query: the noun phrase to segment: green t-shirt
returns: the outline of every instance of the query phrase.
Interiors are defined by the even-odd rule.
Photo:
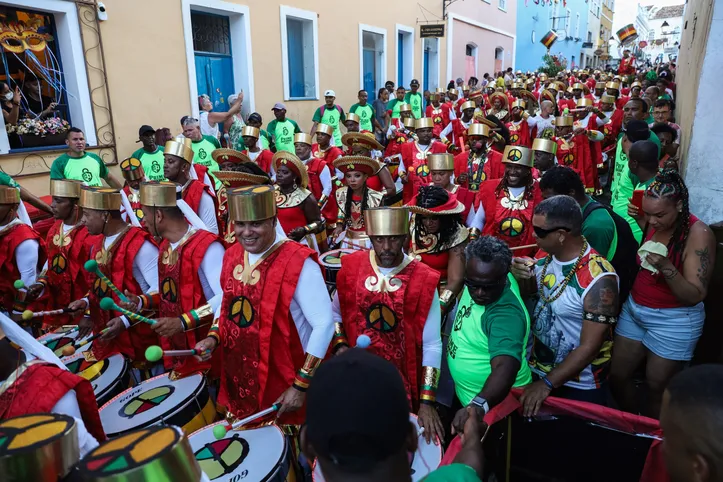
[[[367,130],[373,132],[373,119],[375,115],[374,109],[371,105],[367,104],[362,107],[358,102],[350,108],[349,112],[357,114],[361,118],[360,125],[360,130]]]
[[[614,220],[606,208],[598,208],[591,212],[583,222],[582,229],[582,233],[593,248],[604,257],[609,260],[613,258],[617,248],[618,238]],[[592,200],[588,195],[588,201],[582,208],[583,213]]]
[[[423,482],[480,482],[481,480],[474,469],[470,466],[458,463],[454,463],[452,464],[437,468],[421,480]]]
[[[221,148],[221,145],[216,137],[207,135],[203,135],[201,140],[197,141],[192,141],[191,147],[194,153],[194,163],[207,167],[209,174],[214,182],[217,191],[222,187],[222,183],[217,179],[213,173],[219,170],[219,166],[217,162],[213,160],[211,153],[216,149]]]
[[[402,101],[397,100],[399,99],[394,98],[388,102],[387,107],[387,111],[391,111],[391,118],[400,118],[400,107],[408,102]]]
[[[404,100],[407,103],[411,105],[413,115],[415,119],[423,118],[423,103],[424,99],[421,93],[418,92],[415,94],[411,92],[407,92],[405,95]]]
[[[264,129],[259,129],[260,135],[257,145],[263,150],[268,150],[270,145],[268,133]],[[243,137],[239,135],[235,143],[232,147],[233,149],[239,151],[243,151],[247,149],[243,141]]]
[[[79,158],[70,157],[67,153],[60,156],[53,161],[50,173],[50,179],[69,179],[84,182],[91,186],[102,186],[101,179],[105,179],[108,175],[108,170],[104,163],[96,154],[85,152],[83,156]]]
[[[268,124],[267,131],[276,147],[276,151],[285,151],[295,153],[294,140],[294,134],[302,132],[298,125],[295,121],[288,119],[282,122],[275,119]]]
[[[478,395],[492,372],[491,361],[494,357],[502,355],[510,356],[520,361],[520,368],[513,386],[518,387],[531,383],[531,373],[526,358],[526,350],[530,327],[530,319],[519,291],[517,281],[508,274],[508,282],[501,296],[497,301],[485,306],[476,304],[472,299],[467,288],[464,289],[458,308],[447,350],[447,359],[450,372],[454,381],[457,397],[464,406],[468,405],[473,398]]]
[[[0,185],[8,186],[10,187],[17,188],[18,184],[12,179],[12,177],[3,172],[0,172]]]
[[[131,156],[132,157],[140,160],[146,177],[152,181],[165,181],[166,179],[164,173],[164,160],[163,147],[157,146],[156,150],[152,153],[147,152],[143,147],[134,152]]]
[[[333,136],[334,138],[334,145],[338,147],[342,145],[341,138],[341,134],[338,123],[346,121],[346,116],[343,110],[340,106],[335,105],[330,108],[323,106],[317,109],[314,114],[312,120],[314,122],[325,124],[331,126],[334,130]],[[323,114],[321,113],[323,108]]]

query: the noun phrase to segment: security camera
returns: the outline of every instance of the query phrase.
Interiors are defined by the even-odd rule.
[[[105,6],[103,2],[98,2],[97,13],[99,21],[104,21],[108,19],[107,11]]]

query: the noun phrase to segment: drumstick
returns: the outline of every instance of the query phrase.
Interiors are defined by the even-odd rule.
[[[61,352],[64,357],[73,356],[76,352],[77,348],[79,348],[90,343],[97,338],[105,334],[109,330],[108,326],[98,333],[86,339],[80,341],[71,345],[67,345],[62,348]]]
[[[80,328],[76,325],[71,329],[63,334],[63,335],[67,335],[79,329]],[[40,343],[44,344],[42,345],[47,345],[47,344],[56,340],[58,338],[53,338],[51,339]]]
[[[514,247],[510,248],[511,251],[515,251],[520,250],[534,248],[538,247],[538,245],[536,244],[529,244],[531,245],[526,245]]]
[[[147,348],[145,352],[145,356],[147,360],[151,362],[155,362],[159,361],[163,357],[169,357],[178,356],[176,357],[187,356],[201,355],[203,354],[210,353],[210,349],[199,353],[196,349],[178,350],[163,350],[160,346],[152,345]]]
[[[94,260],[89,260],[84,264],[84,268],[88,271],[97,275],[100,279],[106,283],[108,287],[115,292],[121,301],[128,302],[128,298],[102,273],[98,267],[98,263]]]
[[[53,310],[34,312],[31,310],[25,310],[22,314],[22,319],[26,321],[31,319],[35,317],[50,316],[60,315],[72,311],[67,308],[62,308]]]
[[[26,287],[23,281],[19,279],[15,281],[14,280],[13,286],[15,289],[19,291],[25,288],[27,288]]]
[[[213,430],[214,437],[218,440],[222,439],[229,431],[238,429],[242,426],[261,418],[280,409],[282,404],[276,403],[271,407],[236,422],[232,424],[220,425],[215,426]]]
[[[130,311],[120,307],[111,299],[111,298],[107,297],[100,300],[100,308],[104,310],[112,310],[119,311],[130,319],[141,322],[144,322],[152,325],[156,323],[155,321],[136,313]]]

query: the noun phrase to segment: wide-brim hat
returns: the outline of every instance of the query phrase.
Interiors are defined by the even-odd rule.
[[[374,135],[368,131],[358,133],[356,132],[351,132],[347,133],[342,136],[342,144],[350,148],[356,145],[362,145],[371,150],[383,150],[383,146],[377,141]]]
[[[541,93],[540,97],[541,101],[546,100],[548,100],[554,103],[556,102],[556,96],[550,90],[544,89]]]
[[[497,92],[496,92],[488,96],[491,104],[495,101],[494,100],[498,98],[502,101],[505,108],[508,106],[508,98],[505,94]]]
[[[379,162],[366,156],[343,156],[332,162],[334,167],[344,173],[355,171],[361,172],[371,176],[377,173],[381,166]]]
[[[214,176],[228,188],[234,188],[255,185],[261,185],[268,184],[270,180],[269,176],[264,176],[235,171],[224,171],[223,170],[214,172]]]
[[[272,157],[272,164],[275,172],[278,172],[279,167],[283,165],[290,169],[300,180],[300,187],[307,189],[309,180],[307,169],[303,162],[295,155],[286,151],[279,151]]]
[[[431,208],[425,208],[416,205],[418,195],[415,195],[413,199],[406,206],[412,213],[428,216],[438,216],[459,214],[464,212],[465,208],[464,204],[457,200],[456,195],[449,193],[449,197],[446,203],[439,206]]]
[[[231,162],[234,164],[240,164],[249,163],[253,162],[248,156],[236,150],[224,148],[219,148],[221,149],[216,149],[211,153],[212,159],[216,162],[220,164],[226,162]]]

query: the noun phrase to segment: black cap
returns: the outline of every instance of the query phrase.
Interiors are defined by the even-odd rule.
[[[650,137],[650,130],[648,125],[645,121],[637,120],[630,120],[624,130],[624,134],[625,133],[629,141],[634,142],[644,140],[648,140]]]
[[[142,125],[139,130],[139,137],[143,136],[143,134],[147,132],[151,132],[155,133],[155,129],[152,127],[148,125]]]
[[[258,122],[260,123],[262,122],[262,118],[260,114],[256,112],[255,112],[248,116],[248,121]]]
[[[409,416],[410,407],[403,381],[396,367],[387,361],[360,348],[354,348],[321,364],[314,377],[307,392],[306,433],[308,441],[320,457],[348,471],[363,471],[392,456],[398,454],[411,430]]]
[[[411,83],[410,81],[410,86],[416,85],[418,86],[420,85],[418,80],[416,79],[412,79]]]

